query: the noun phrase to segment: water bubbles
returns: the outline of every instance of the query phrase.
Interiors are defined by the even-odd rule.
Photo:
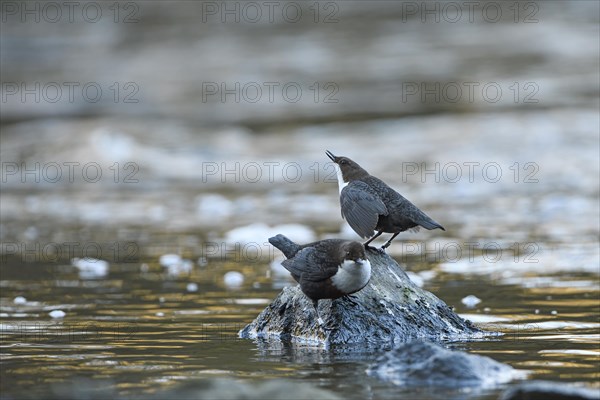
[[[474,308],[477,304],[481,303],[482,300],[477,297],[473,295],[469,295],[465,297],[460,301],[467,307],[470,308]]]
[[[226,286],[230,289],[238,288],[243,284],[244,280],[244,276],[242,273],[235,271],[230,271],[223,275],[225,286]]]
[[[192,272],[193,266],[193,262],[190,260],[184,259],[180,256],[176,254],[165,254],[159,257],[159,264],[167,269],[167,274],[171,276],[176,276],[182,274],[188,274]]]
[[[187,284],[186,289],[189,292],[197,292],[198,290],[198,285],[195,283],[192,282]]]
[[[107,261],[91,258],[73,258],[71,261],[71,265],[75,267],[79,270],[79,277],[82,279],[95,279],[102,278],[108,275],[109,268],[109,264]]]
[[[164,267],[168,267],[182,262],[182,257],[176,254],[165,254],[160,256],[159,260],[159,264]]]
[[[64,311],[60,310],[54,310],[48,313],[51,318],[59,319],[57,318],[63,318],[67,315],[66,314]]]

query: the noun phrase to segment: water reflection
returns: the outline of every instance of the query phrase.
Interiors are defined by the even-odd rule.
[[[11,261],[2,266],[2,286],[1,321],[3,373],[3,392],[19,396],[36,375],[36,383],[43,385],[68,381],[74,376],[107,378],[115,392],[125,396],[140,388],[154,392],[171,386],[179,381],[218,376],[233,376],[257,379],[284,377],[317,383],[320,387],[333,388],[340,394],[392,398],[397,390],[365,376],[364,370],[383,349],[347,348],[329,349],[296,344],[241,340],[236,334],[278,293],[262,275],[260,288],[254,286],[251,278],[233,293],[218,281],[231,265],[212,261],[210,270],[196,268],[188,275],[174,277],[158,273],[151,276],[137,268],[112,265],[106,280],[84,280],[71,276],[71,271],[50,265],[38,266],[40,273],[34,276],[28,268],[15,268]],[[485,329],[503,332],[503,336],[465,343],[454,343],[454,347],[485,355],[531,372],[533,378],[570,380],[595,384],[599,376],[598,328],[597,277],[589,274],[571,274],[568,281],[575,285],[553,285],[560,277],[543,276],[544,287],[514,284],[510,285],[443,273],[435,275],[425,286],[462,311],[471,310],[463,317],[470,317]],[[467,309],[459,300],[470,293],[474,284],[484,301],[474,309]],[[561,311],[557,314],[532,312],[547,303],[547,296],[552,296],[552,307]],[[268,261],[254,266],[251,276],[259,277],[270,268]],[[66,317],[53,320],[47,314],[50,309],[64,309]],[[188,292],[185,288],[191,279],[198,284],[198,292]],[[581,300],[583,287],[590,298]],[[52,271],[53,280],[45,280],[48,271]],[[422,389],[413,389],[408,395],[416,395]],[[13,302],[20,295],[27,300]],[[145,263],[151,266],[155,263],[149,258]]]

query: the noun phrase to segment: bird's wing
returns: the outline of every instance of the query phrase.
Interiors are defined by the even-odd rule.
[[[326,253],[318,250],[314,247],[306,247],[298,252],[294,257],[283,261],[282,264],[292,275],[298,282],[305,280],[317,282],[325,280],[329,278],[337,272],[337,266],[334,265],[329,261]]]
[[[340,202],[342,215],[357,234],[364,238],[372,237],[380,215],[387,215],[388,211],[384,203],[374,190],[370,186],[363,182],[359,181],[352,181],[342,191],[340,195]]]

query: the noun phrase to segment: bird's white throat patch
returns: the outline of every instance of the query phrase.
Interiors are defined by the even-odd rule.
[[[363,288],[369,281],[371,274],[371,265],[369,260],[359,260],[359,262],[355,262],[351,260],[344,260],[340,266],[337,273],[331,278],[333,285],[339,290],[348,294],[353,293]]]
[[[347,186],[349,182],[344,182],[342,172],[338,164],[334,163],[334,166],[336,170],[339,188],[339,190],[340,194],[342,190]]]

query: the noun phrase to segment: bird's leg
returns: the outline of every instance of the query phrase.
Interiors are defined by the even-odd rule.
[[[370,248],[370,246],[368,246],[373,240],[380,236],[383,232],[384,231],[380,231],[372,237],[366,242],[364,243],[364,247],[366,248]]]
[[[335,328],[328,325],[324,322],[319,313],[318,308],[318,300],[312,300],[313,305],[317,316],[317,320],[319,327],[325,331],[327,331],[335,329]]]
[[[390,245],[393,240],[400,232],[398,232],[394,234],[393,235],[382,247],[382,249],[385,249],[390,246]]]
[[[320,316],[319,314],[318,307],[318,300],[312,300],[312,302],[315,312],[317,316],[317,321],[319,325],[325,324],[324,323],[324,322]]]

